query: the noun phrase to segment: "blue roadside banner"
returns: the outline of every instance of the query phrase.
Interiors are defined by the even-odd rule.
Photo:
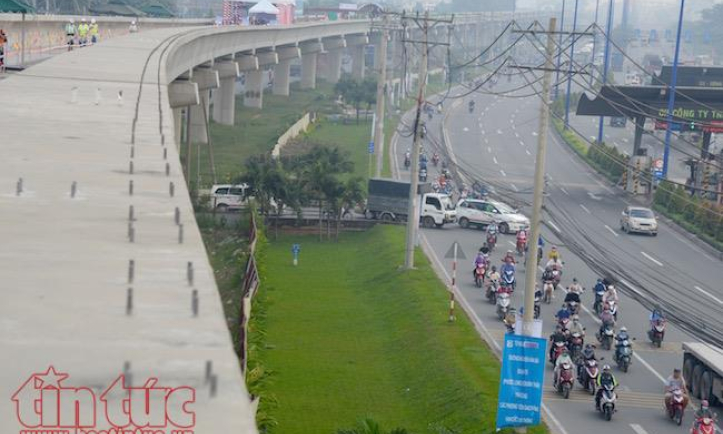
[[[540,410],[542,402],[543,383],[546,358],[546,339],[506,333],[504,343],[496,425],[497,429],[537,425],[540,423]]]

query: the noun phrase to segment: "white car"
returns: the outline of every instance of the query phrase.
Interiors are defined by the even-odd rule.
[[[621,230],[628,233],[637,232],[650,234],[656,237],[658,230],[658,223],[654,213],[649,208],[628,206],[622,213],[620,224]]]
[[[210,192],[210,206],[220,211],[226,211],[234,209],[239,209],[245,206],[247,203],[246,191],[249,187],[247,183],[234,185],[229,184],[213,185]]]
[[[523,229],[527,230],[530,226],[530,222],[528,218],[515,209],[504,203],[492,200],[470,199],[461,199],[458,203],[456,208],[457,212],[457,220],[460,226],[464,228],[475,226],[481,228],[486,226],[493,221],[497,222],[501,233],[515,233]]]

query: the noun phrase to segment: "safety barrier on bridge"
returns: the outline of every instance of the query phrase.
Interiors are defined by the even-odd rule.
[[[241,289],[242,293],[241,312],[239,324],[239,356],[243,373],[245,376],[248,360],[248,325],[251,315],[252,300],[260,284],[260,281],[255,257],[258,231],[256,220],[255,212],[251,211],[250,227],[249,232],[249,256],[247,262]]]

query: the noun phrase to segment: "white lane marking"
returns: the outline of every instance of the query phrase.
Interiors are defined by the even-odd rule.
[[[501,175],[503,176],[507,176],[505,172],[503,171],[505,170],[500,170]]]
[[[620,236],[611,228],[607,225],[604,225],[604,227],[616,237]]]
[[[561,232],[559,228],[551,221],[548,221],[548,224],[554,229],[558,232]]]
[[[538,133],[533,131],[532,134],[532,136],[536,136],[534,137],[538,136]]]
[[[531,156],[532,155],[529,150],[526,149],[525,151],[528,156]]]
[[[560,422],[554,415],[544,402],[541,405],[541,406],[543,410],[546,414],[549,419],[556,425],[557,431],[561,434],[568,434],[568,433]]]
[[[516,244],[513,242],[509,240],[508,239],[508,243],[513,246],[516,247]]]
[[[525,145],[523,141],[519,141],[519,144],[524,147]]]
[[[511,183],[511,186],[515,192],[518,192],[519,191],[518,187],[515,184]]]
[[[511,126],[511,127],[514,131],[516,129],[516,125],[513,123]]]
[[[641,254],[651,261],[659,266],[663,267],[663,263],[654,258],[653,257],[646,253],[641,251]]]
[[[493,160],[494,164],[499,164],[496,158],[497,157],[493,157]]]
[[[488,146],[487,149],[488,153],[491,153],[492,152],[491,147]]]
[[[540,272],[544,272],[545,271],[543,267],[539,266],[538,267],[538,268]]]
[[[590,198],[594,200],[600,201],[602,198],[598,196],[593,193],[588,191],[587,193]]]
[[[720,299],[713,295],[707,291],[703,289],[698,286],[694,286],[695,288],[696,289],[705,295],[706,295],[720,304],[723,304],[723,300]]]
[[[565,195],[569,195],[569,194],[565,188],[564,187],[560,187],[560,189]]]
[[[482,135],[485,135],[486,133],[484,129],[482,129],[481,132]],[[482,124],[479,125],[482,126]]]
[[[582,204],[579,204],[579,205],[586,213],[591,214],[590,210]]]
[[[487,137],[484,137],[484,140],[485,144],[488,144],[489,142]]]
[[[641,425],[637,424],[630,424],[630,426],[636,433],[637,434],[648,434],[647,432]]]
[[[497,134],[501,134],[499,135],[503,134],[501,130],[499,128],[497,131]]]
[[[607,139],[609,139],[609,135],[608,134],[604,134],[604,137]]]
[[[626,143],[629,143],[629,140],[626,138],[622,138],[622,141]]]
[[[468,132],[469,130],[469,128],[465,127],[463,129],[464,132]]]
[[[514,134],[516,138],[519,138],[519,133],[515,132]]]

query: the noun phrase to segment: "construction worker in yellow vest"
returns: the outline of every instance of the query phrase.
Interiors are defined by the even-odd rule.
[[[98,24],[97,25],[95,18],[91,19],[91,23],[89,28],[90,42],[92,44],[94,44],[98,42],[99,31]]]
[[[83,18],[78,26],[79,45],[82,46],[86,45],[88,41],[89,26],[85,18]]]

